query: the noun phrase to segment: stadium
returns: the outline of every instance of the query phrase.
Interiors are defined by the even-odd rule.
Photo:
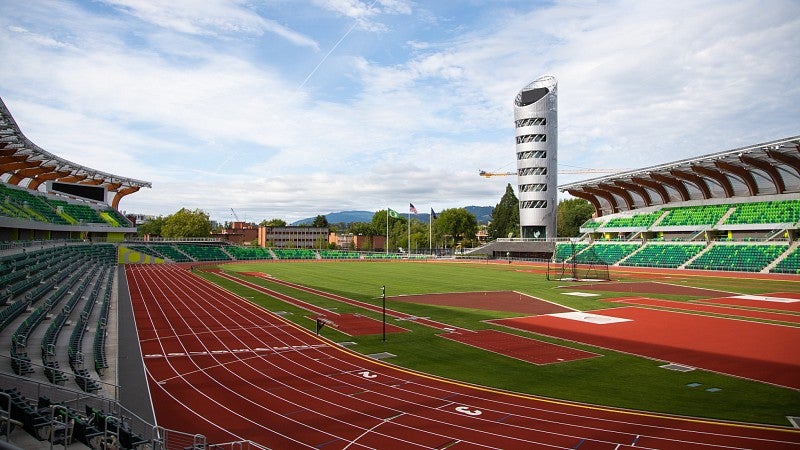
[[[463,258],[302,248],[245,247],[211,239],[158,241],[135,240],[136,228],[118,209],[121,198],[151,184],[64,160],[29,141],[0,100],[0,285],[1,293],[0,448],[250,449],[309,448],[611,448],[797,448],[800,444],[800,359],[794,348],[800,336],[800,243],[800,136],[786,138],[565,185],[557,189],[592,203],[596,216],[582,225],[580,239],[554,239],[554,204],[528,215],[547,221],[541,229],[532,222],[524,239],[500,239],[475,252],[485,257]],[[527,107],[556,89],[549,78],[530,84],[536,95],[518,97],[517,106]],[[528,186],[542,186],[529,177],[546,174],[521,158],[519,177]],[[518,150],[534,159],[535,145],[556,145],[543,140],[518,142]],[[523,201],[534,209],[546,204],[537,187]],[[530,116],[518,116],[518,128],[546,126]]]

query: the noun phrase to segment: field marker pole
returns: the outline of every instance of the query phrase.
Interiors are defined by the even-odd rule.
[[[381,286],[381,296],[383,299],[383,342],[386,342],[386,285]]]

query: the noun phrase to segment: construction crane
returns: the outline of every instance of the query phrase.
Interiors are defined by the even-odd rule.
[[[237,214],[233,208],[230,208],[233,215],[237,222],[241,222]]]
[[[631,169],[568,169],[564,170],[559,170],[557,174],[594,174],[613,173],[617,173],[626,171]],[[495,176],[511,176],[518,174],[515,172],[488,172],[484,170],[479,170],[479,175],[488,178]]]

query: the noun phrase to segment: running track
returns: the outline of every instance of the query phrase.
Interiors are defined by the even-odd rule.
[[[447,448],[455,450],[477,448],[564,448],[597,449],[653,448],[678,449],[705,448],[798,448],[800,433],[785,428],[750,426],[639,413],[561,402],[470,386],[400,369],[355,354],[290,323],[176,266],[127,266],[126,270],[155,414],[159,427],[204,434],[210,443],[246,439],[271,448],[365,449],[370,448]]]

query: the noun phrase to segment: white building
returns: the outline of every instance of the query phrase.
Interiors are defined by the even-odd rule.
[[[526,238],[556,238],[557,195],[557,80],[553,76],[546,75],[537,79],[522,89],[516,97],[514,111],[515,121],[517,166],[521,237]]]

